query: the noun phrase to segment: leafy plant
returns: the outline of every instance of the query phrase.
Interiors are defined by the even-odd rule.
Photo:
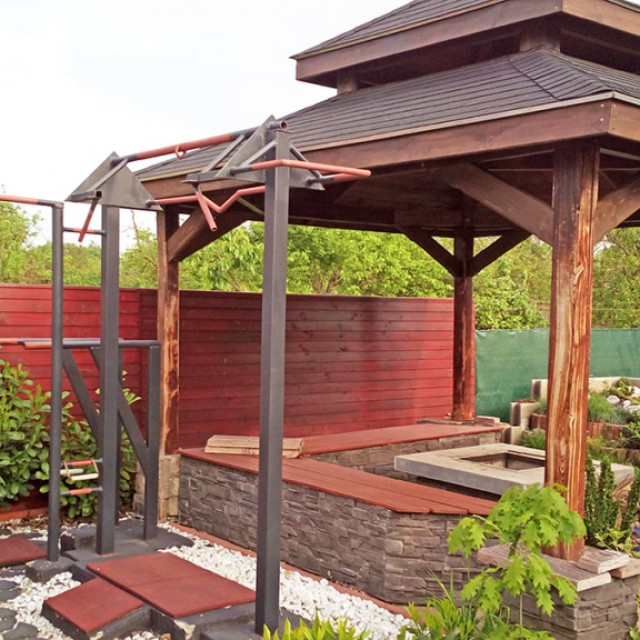
[[[48,453],[50,436],[48,428],[51,410],[49,392],[43,392],[39,385],[34,387],[28,373],[19,362],[15,367],[5,360],[0,360],[0,508],[5,507],[22,496],[28,496],[34,488],[34,480],[42,481],[40,492],[48,493],[49,470]],[[75,418],[73,404],[67,401],[62,408],[61,456],[63,460],[98,458],[98,446],[86,421]],[[128,438],[123,433],[121,451],[120,494],[121,503],[127,505],[132,503],[134,487],[133,477],[136,467],[136,458]],[[96,509],[96,494],[61,497],[61,505],[70,517],[82,516],[87,517],[94,516]],[[91,482],[83,481],[68,483],[63,479],[60,486],[63,491],[91,486]],[[129,390],[124,391],[130,405],[140,399]],[[65,393],[63,399],[67,399],[69,394]]]
[[[310,627],[302,619],[297,627],[292,627],[290,621],[286,620],[284,624],[282,636],[280,636],[278,629],[272,634],[269,629],[265,626],[263,633],[263,640],[364,640],[372,634],[368,631],[359,632],[349,621],[342,618],[338,619],[336,628],[329,620],[322,620],[316,615]]]
[[[640,449],[640,421],[636,421],[629,422],[629,423],[623,427],[621,434],[621,442],[624,447],[630,449]]]
[[[541,450],[545,450],[546,446],[546,433],[543,429],[537,428],[530,431],[525,431],[521,437],[520,444],[522,446]]]
[[[569,509],[563,497],[553,488],[533,485],[525,489],[516,486],[508,489],[486,519],[475,517],[463,519],[451,533],[449,541],[450,552],[462,551],[466,558],[482,547],[488,539],[494,538],[508,546],[508,561],[505,565],[486,569],[470,580],[460,594],[466,600],[477,599],[482,610],[488,613],[497,612],[502,604],[503,590],[516,597],[530,592],[535,598],[537,606],[547,615],[551,614],[554,607],[550,588],[555,587],[564,603],[576,602],[577,595],[571,583],[564,578],[555,575],[549,564],[541,555],[542,548],[570,542],[585,533],[585,527],[579,515]]]
[[[591,422],[612,422],[618,418],[615,408],[610,404],[605,396],[598,394],[589,394],[587,408],[587,420]]]
[[[584,520],[587,532],[586,539],[587,544],[603,548],[609,548],[619,550],[626,548],[626,544],[630,539],[632,526],[636,519],[638,507],[640,500],[640,470],[634,467],[634,480],[630,489],[624,509],[615,494],[616,486],[610,458],[604,457],[600,462],[600,469],[598,474],[592,459],[589,455],[586,466],[585,509]]]
[[[61,459],[69,461],[84,459],[97,459],[99,455],[97,443],[86,420],[77,420],[72,412],[73,408],[72,403],[67,403],[63,409],[62,418]],[[136,458],[131,444],[126,434],[121,433],[121,450],[119,489],[120,503],[127,506],[132,504],[134,489],[134,475],[136,468]],[[81,517],[89,518],[94,516],[97,510],[97,495],[93,493],[86,494],[61,496],[61,505],[70,518]],[[61,492],[95,486],[96,480],[71,481],[63,476],[61,480]],[[36,472],[35,477],[48,483],[50,475],[48,460],[44,460]],[[138,398],[126,390],[125,395],[130,403],[135,402]],[[39,491],[45,493],[49,491],[49,484],[44,484]]]
[[[444,597],[428,599],[424,611],[412,606],[408,609],[411,621],[402,631],[399,640],[437,638],[465,640],[486,639],[546,639],[553,638],[547,632],[530,630],[523,625],[522,599],[525,594],[531,594],[542,611],[550,616],[554,607],[551,592],[555,589],[564,603],[573,603],[578,598],[575,589],[568,580],[555,574],[541,554],[541,548],[563,542],[568,543],[584,533],[584,525],[579,515],[569,509],[563,497],[553,488],[534,485],[526,489],[514,487],[505,492],[499,502],[486,518],[475,516],[461,520],[449,537],[449,549],[451,553],[460,551],[467,559],[490,539],[506,544],[508,549],[506,562],[497,567],[486,568],[468,581],[458,596],[452,589],[443,588]],[[513,623],[510,609],[504,604],[503,596],[505,592],[521,599],[519,622]]]
[[[33,388],[33,383],[20,363],[14,366],[4,360],[0,360],[0,508],[6,507],[20,497],[29,495],[34,486],[31,481],[33,472],[39,467],[48,454],[44,445],[46,430],[46,420],[49,410],[49,394],[43,392],[39,385]]]

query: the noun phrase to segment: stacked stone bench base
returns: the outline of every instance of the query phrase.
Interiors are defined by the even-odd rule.
[[[285,460],[283,474],[282,559],[290,564],[340,582],[351,585],[387,602],[400,603],[423,599],[427,594],[439,592],[438,580],[449,581],[450,575],[459,586],[467,577],[467,562],[461,557],[448,555],[447,536],[462,517],[474,513],[486,514],[493,506],[492,502],[375,475],[314,460]],[[207,532],[245,547],[255,549],[257,536],[257,458],[206,454],[201,450],[182,451],[180,499],[181,521],[188,526]]]

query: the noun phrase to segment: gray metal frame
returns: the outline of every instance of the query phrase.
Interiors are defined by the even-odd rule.
[[[289,168],[281,167],[266,171],[264,260],[262,307],[261,383],[258,509],[258,535],[255,631],[261,633],[265,625],[272,631],[279,627],[279,594],[282,486],[282,448],[284,405],[285,330],[286,312],[287,248],[289,195]],[[276,142],[270,153],[271,159],[288,158],[290,148],[290,134],[280,129],[267,132],[267,142]]]

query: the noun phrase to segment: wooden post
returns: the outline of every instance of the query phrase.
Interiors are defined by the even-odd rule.
[[[473,383],[475,326],[473,308],[473,279],[470,272],[474,249],[474,237],[464,228],[461,233],[456,236],[454,242],[454,256],[459,262],[461,266],[461,275],[454,277],[454,336],[453,359],[453,396],[452,419],[456,421],[472,420],[475,415],[475,401]]]
[[[179,263],[168,261],[167,242],[179,226],[178,214],[160,212],[157,219],[158,257],[158,301],[157,324],[158,337],[161,341],[161,381],[160,404],[161,440],[160,454],[171,453],[179,448],[179,419],[178,415],[179,381]]]
[[[558,484],[567,488],[566,498],[570,508],[584,514],[587,405],[590,350],[593,258],[592,221],[598,198],[599,150],[594,143],[580,141],[562,144],[555,150],[553,188],[554,232],[550,334],[547,452],[545,482],[550,485]],[[579,558],[584,547],[584,539],[570,546],[562,545],[552,550],[553,555],[572,560]]]

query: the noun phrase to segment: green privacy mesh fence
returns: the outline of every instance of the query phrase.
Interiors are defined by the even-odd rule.
[[[548,348],[549,330],[493,330],[476,332],[476,414],[481,415],[494,415],[508,422],[510,401],[523,399],[529,396],[531,378],[548,378]],[[625,376],[640,377],[640,329],[616,330],[594,329],[592,335],[590,375],[599,377],[614,376]]]

